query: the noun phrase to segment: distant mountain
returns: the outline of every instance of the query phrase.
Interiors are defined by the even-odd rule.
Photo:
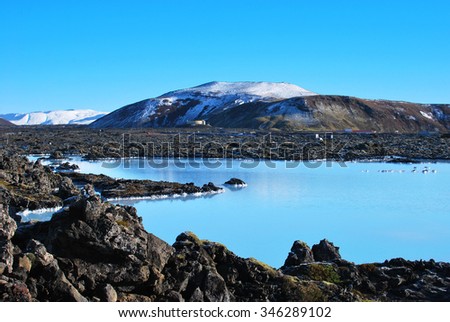
[[[100,112],[92,110],[56,110],[56,111],[21,113],[0,114],[0,118],[5,119],[16,125],[53,125],[76,124],[89,124],[107,114],[107,112]]]
[[[196,87],[173,91],[152,99],[149,99],[126,106],[113,112],[109,115],[100,119],[90,126],[95,127],[166,127],[181,126],[198,119],[206,119],[230,109],[253,102],[274,102],[294,97],[312,96],[317,94],[292,84],[284,83],[254,82],[211,82]]]
[[[2,118],[0,118],[0,127],[13,127],[16,126],[12,123]]]
[[[123,107],[99,119],[89,126],[96,128],[174,127],[187,125],[196,120],[202,120],[211,126],[237,128],[247,128],[273,130],[307,130],[336,131],[349,129],[367,131],[413,133],[423,131],[434,131],[447,132],[450,128],[450,106],[442,104],[421,104],[383,100],[370,100],[344,96],[320,95],[289,83],[243,82],[230,83],[222,82],[212,82],[196,87],[170,92],[156,98],[148,99]]]

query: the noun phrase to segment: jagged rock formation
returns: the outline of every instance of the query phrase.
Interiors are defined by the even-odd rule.
[[[450,279],[448,275],[450,268],[450,263],[437,263],[433,260],[427,261],[408,261],[400,258],[378,263],[364,264],[358,265],[341,259],[338,248],[326,240],[322,240],[319,244],[312,247],[312,251],[304,242],[296,241],[293,246],[284,265],[280,269],[284,274],[298,277],[303,280],[316,280],[325,281],[338,285],[342,289],[349,291],[359,299],[382,301],[450,301]]]
[[[301,241],[295,241],[287,258],[283,267],[286,267],[297,266],[304,263],[310,263],[314,262],[314,256],[311,250],[307,244]]]
[[[339,253],[339,247],[334,246],[334,244],[325,239],[319,242],[319,244],[312,247],[312,252],[314,256],[315,261],[322,261],[327,262],[336,260],[341,259],[341,257]]]
[[[70,206],[54,215],[51,221],[20,225],[13,241],[21,248],[35,255],[36,251],[30,244],[39,246],[42,253],[51,255],[56,261],[52,269],[63,277],[64,283],[68,285],[69,297],[73,300],[79,301],[87,298],[92,301],[103,300],[111,300],[117,297],[117,292],[135,293],[139,294],[141,289],[152,286],[152,281],[158,280],[159,272],[165,264],[173,250],[170,246],[144,230],[141,221],[132,207],[122,207],[102,202],[99,196],[94,195],[90,197],[79,197],[73,200]],[[31,291],[32,297],[41,300],[56,300],[47,298],[47,291],[53,294],[52,285],[41,287],[33,287],[34,279],[41,275],[32,268],[26,279],[27,285],[31,285]],[[40,280],[41,285],[47,281]]]

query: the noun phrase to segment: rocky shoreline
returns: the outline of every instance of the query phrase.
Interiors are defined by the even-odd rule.
[[[205,184],[201,187],[195,186],[194,183],[186,183],[184,184],[164,181],[138,180],[114,179],[105,175],[86,174],[73,172],[68,172],[61,175],[71,179],[74,184],[79,185],[92,185],[95,190],[99,192],[101,196],[109,200],[132,199],[157,199],[176,196],[186,196],[190,195],[194,196],[199,195],[219,193],[223,192],[223,188],[217,187],[211,182]]]
[[[368,301],[450,301],[449,286],[450,264],[431,261],[410,261],[395,259],[383,263],[358,265],[341,259],[337,248],[325,239],[311,248],[299,241],[295,242],[283,267],[278,270],[256,260],[240,258],[221,244],[198,239],[193,233],[183,233],[178,236],[176,242],[171,246],[143,229],[142,223],[134,208],[118,206],[103,201],[97,196],[77,196],[69,206],[54,215],[50,221],[22,224],[18,224],[2,210],[1,218],[0,300],[5,301]]]
[[[295,241],[284,265],[279,270],[251,258],[245,259],[238,256],[221,244],[200,239],[190,232],[181,233],[171,246],[145,230],[134,207],[115,205],[102,199],[95,191],[108,192],[109,196],[123,196],[120,186],[140,194],[146,191],[157,193],[166,189],[189,189],[193,192],[204,188],[186,184],[156,183],[149,181],[128,180],[122,181],[103,176],[96,176],[77,173],[55,173],[39,162],[31,163],[25,158],[3,151],[0,158],[0,301],[450,301],[450,264],[431,261],[409,261],[396,258],[386,262],[357,265],[341,258],[338,248],[325,239],[311,248],[301,241]],[[60,205],[62,210],[55,213],[50,221],[22,223],[16,214],[19,210]],[[83,186],[80,190],[74,182]]]
[[[113,179],[105,175],[84,174],[76,172],[67,171],[54,173],[50,167],[42,165],[41,161],[29,162],[27,158],[3,150],[0,154],[0,199],[8,205],[12,215],[25,210],[34,210],[48,208],[55,208],[63,206],[66,200],[71,197],[99,192],[104,199],[149,198],[168,197],[180,195],[191,195],[220,193],[224,190],[210,182],[200,187],[196,186],[192,183],[185,184],[161,181]],[[74,167],[66,163],[66,167]]]

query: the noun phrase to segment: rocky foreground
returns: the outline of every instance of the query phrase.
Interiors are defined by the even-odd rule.
[[[395,259],[381,263],[356,265],[341,258],[338,248],[325,239],[311,248],[301,241],[295,241],[283,267],[276,269],[254,259],[241,258],[221,244],[198,239],[192,232],[181,233],[174,244],[170,245],[144,230],[141,219],[133,207],[115,205],[102,199],[90,183],[80,190],[73,183],[71,178],[56,174],[39,163],[30,163],[18,156],[1,154],[0,169],[0,301],[367,301],[450,301],[450,264],[431,261],[410,261]],[[15,213],[23,208],[53,206],[57,204],[64,206],[47,222],[22,223]]]

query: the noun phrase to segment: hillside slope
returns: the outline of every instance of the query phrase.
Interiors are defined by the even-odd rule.
[[[0,127],[11,127],[15,126],[14,124],[2,118],[0,118]]]
[[[193,120],[203,120],[209,125],[218,127],[263,129],[268,130],[322,130],[336,131],[348,129],[368,131],[414,133],[425,131],[447,132],[450,128],[450,106],[442,104],[421,104],[383,100],[370,100],[344,96],[319,95],[292,84],[283,83],[245,82],[231,83],[213,82],[191,88],[170,92],[156,98],[144,100],[121,108],[103,117],[91,124],[92,128],[127,128],[188,126]]]

